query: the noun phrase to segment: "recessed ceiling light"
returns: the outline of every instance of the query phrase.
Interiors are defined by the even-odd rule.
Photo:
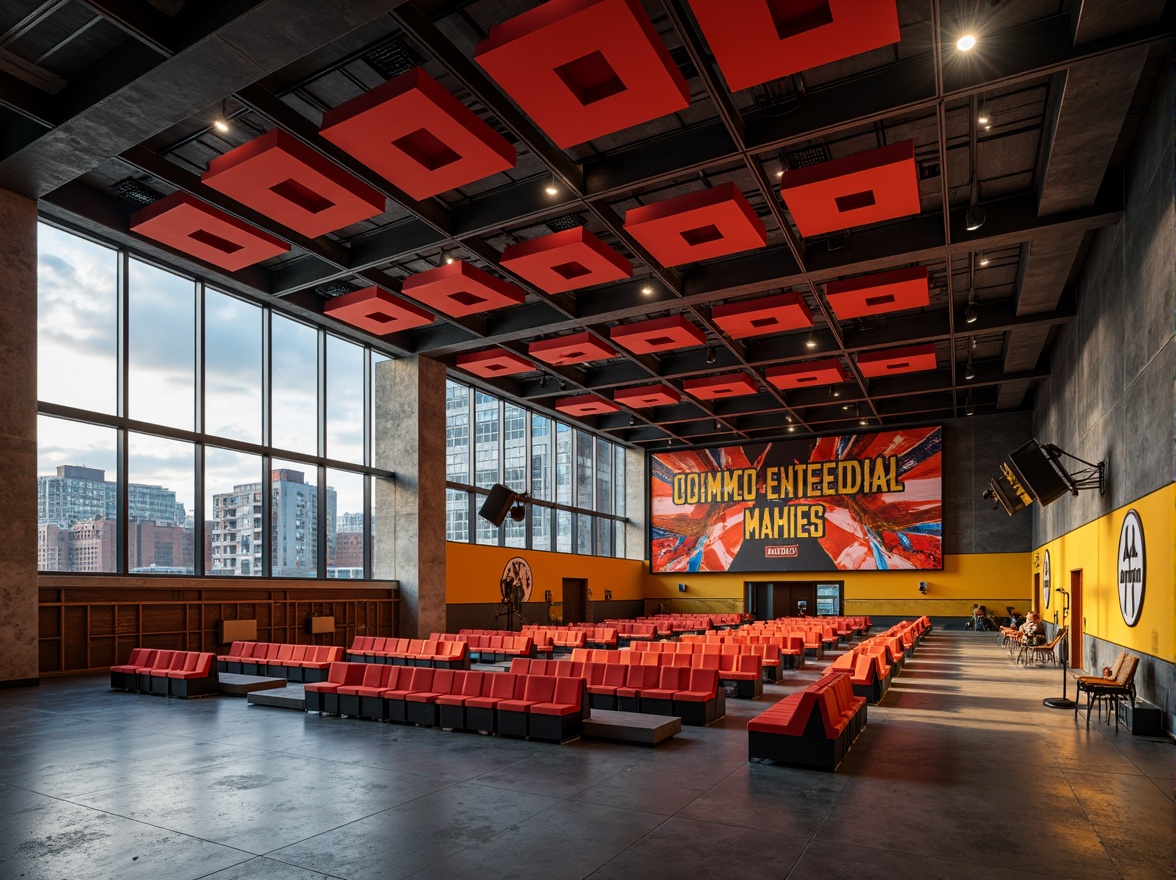
[[[554,176],[549,176],[546,184],[544,190],[547,195],[552,196],[558,195],[559,190],[556,184]]]
[[[455,258],[451,255],[446,255],[444,258],[444,262],[447,264],[451,264],[455,262]]]
[[[959,37],[956,43],[956,46],[958,50],[966,52],[974,48],[977,43],[976,35],[968,33]]]
[[[810,332],[807,338],[805,343],[806,347],[811,349],[816,347],[817,343],[813,332]]]
[[[227,133],[231,130],[229,124],[222,118],[218,118],[213,122],[213,126],[219,133]]]
[[[859,425],[864,426],[868,425],[869,423],[868,419],[863,418],[859,420]]]
[[[980,125],[989,126],[990,122],[990,116],[985,103],[981,102],[978,111],[977,121]]]
[[[796,431],[795,426],[789,426],[787,430],[791,433]]]
[[[982,250],[979,255],[978,261],[978,265],[982,267],[989,265],[990,260]]]
[[[641,289],[641,293],[644,295],[652,295],[654,291],[652,286],[648,285],[644,285]]]

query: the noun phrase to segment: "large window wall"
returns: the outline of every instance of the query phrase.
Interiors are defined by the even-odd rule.
[[[47,224],[39,225],[38,338],[38,553],[40,570],[247,577],[370,577],[373,480],[390,476],[372,466],[372,367],[386,357],[371,349],[113,248]]]
[[[625,556],[625,463],[624,448],[607,440],[450,379],[446,385],[447,540],[518,548],[621,557]],[[517,522],[508,517],[498,528],[477,515],[489,489],[498,482],[519,493],[530,492],[526,517]]]

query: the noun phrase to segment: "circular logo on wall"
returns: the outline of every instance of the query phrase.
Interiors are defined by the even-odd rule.
[[[500,584],[503,600],[510,600],[516,598],[521,602],[529,602],[531,597],[533,584],[532,572],[528,562],[521,557],[512,557],[505,565],[502,574]]]
[[[1118,591],[1120,608],[1123,619],[1127,626],[1134,627],[1138,622],[1144,600],[1146,576],[1146,560],[1143,525],[1141,519],[1135,509],[1130,509],[1125,516],[1121,528],[1117,558]]]
[[[1051,600],[1052,590],[1052,582],[1050,552],[1047,548],[1044,553],[1042,576],[1043,608],[1049,608]]]

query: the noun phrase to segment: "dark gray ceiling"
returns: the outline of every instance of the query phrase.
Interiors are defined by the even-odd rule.
[[[519,306],[456,320],[441,314],[431,327],[369,341],[395,355],[422,354],[453,365],[458,354],[499,346],[524,354],[528,342],[584,329],[606,340],[611,325],[681,313],[706,332],[708,346],[541,370],[480,384],[543,409],[578,389],[610,396],[617,388],[740,370],[752,376],[762,390],[752,396],[595,416],[582,421],[627,443],[704,442],[898,424],[942,419],[1030,406],[1034,382],[1049,375],[1052,329],[1075,317],[1074,278],[1093,232],[1120,219],[1124,196],[1121,168],[1161,65],[1171,62],[1172,3],[1132,0],[1130,16],[1116,0],[898,0],[901,42],[733,94],[728,90],[685,0],[644,0],[645,8],[691,89],[687,109],[567,150],[559,150],[471,60],[490,27],[539,4],[520,0],[382,2],[294,0],[52,0],[40,2],[0,2],[0,185],[40,201],[44,215],[167,260],[224,286],[359,337],[363,335],[322,316],[325,301],[341,290],[376,284],[396,292],[404,278],[457,256],[525,287],[528,300]],[[418,203],[318,136],[323,113],[386,81],[370,51],[400,49],[516,146],[514,169]],[[300,236],[201,184],[209,161],[275,126],[287,131],[388,196],[386,213],[316,240]],[[789,153],[818,146],[835,159],[905,139],[915,142],[922,212],[912,217],[805,240],[777,192],[776,175]],[[118,196],[118,182],[136,177],[161,194],[182,188],[292,244],[289,254],[230,275],[128,233],[134,205]],[[735,183],[768,229],[768,248],[675,268],[662,267],[623,229],[625,210],[722,183]],[[633,280],[555,296],[543,295],[496,265],[505,246],[550,232],[552,220],[570,215],[634,263]],[[865,320],[837,321],[824,294],[829,280],[913,265],[927,266],[933,287],[929,306]],[[815,349],[799,331],[733,341],[715,326],[712,307],[779,291],[799,291],[816,317]],[[870,380],[860,375],[854,354],[914,342],[935,344],[937,370]],[[835,387],[780,392],[762,378],[770,365],[837,356],[851,380]],[[964,57],[953,46],[965,26],[981,34],[979,49]],[[977,200],[988,217],[979,231],[965,231],[963,213]],[[224,106],[233,118],[232,132],[221,136],[210,125]],[[976,323],[963,320],[970,292],[979,304]],[[976,122],[981,101],[992,116],[989,128]],[[543,192],[554,175],[560,195]]]

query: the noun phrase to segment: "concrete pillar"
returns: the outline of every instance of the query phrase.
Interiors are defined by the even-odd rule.
[[[648,490],[648,476],[646,472],[646,452],[640,449],[626,449],[625,454],[625,474],[626,506],[625,511],[627,519],[625,534],[625,558],[639,560],[644,559],[646,554],[646,498]]]
[[[38,683],[37,478],[36,408],[37,394],[37,209],[34,201],[0,189],[0,237],[5,245],[0,250],[0,290],[4,290],[4,306],[0,324],[0,458],[4,473],[0,483],[0,610],[0,687]]]
[[[428,358],[393,359],[378,365],[374,379],[375,465],[396,472],[395,480],[377,480],[374,496],[373,575],[400,581],[400,637],[425,638],[429,633],[446,631],[445,550],[446,482],[445,366]]]

